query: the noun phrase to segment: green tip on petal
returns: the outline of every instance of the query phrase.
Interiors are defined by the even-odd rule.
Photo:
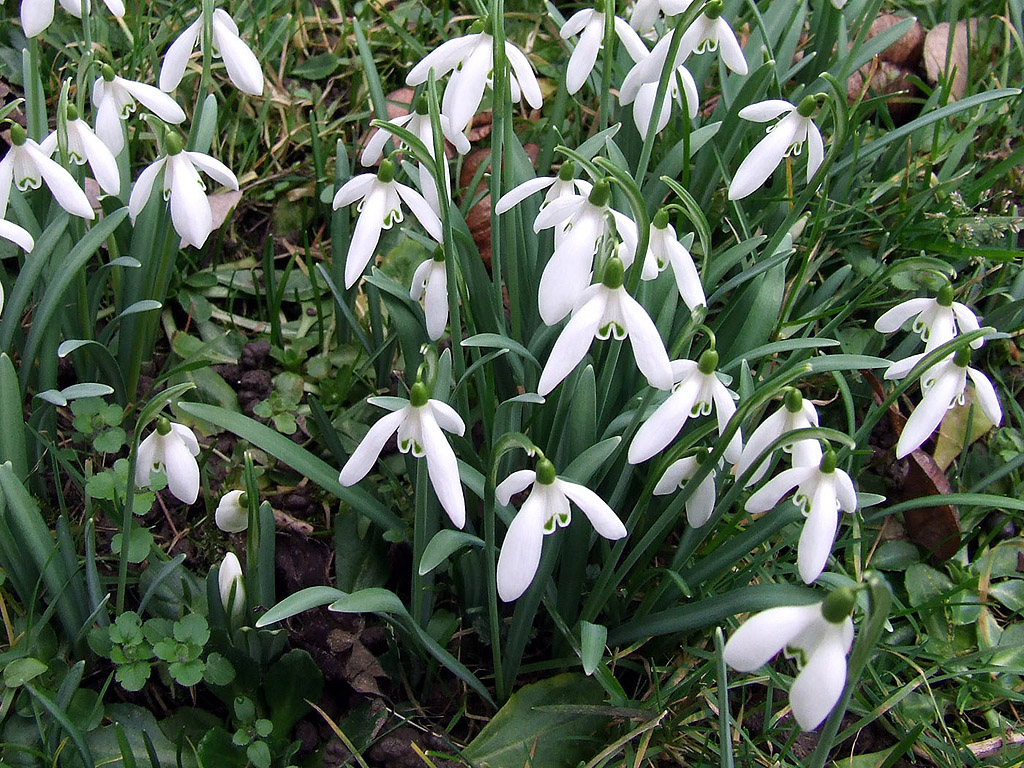
[[[428,394],[426,386],[421,381],[417,381],[411,388],[409,398],[410,404],[414,407],[424,407],[428,401]]]
[[[608,179],[601,179],[594,184],[591,192],[588,198],[589,203],[597,207],[603,207],[607,206],[610,196],[610,184]]]
[[[936,302],[941,306],[946,307],[951,307],[954,299],[952,286],[948,283],[945,283],[940,289],[936,298]]]
[[[702,354],[698,362],[698,368],[701,374],[706,376],[713,374],[719,363],[719,354],[713,349],[709,349]]]
[[[828,474],[835,472],[837,464],[837,458],[835,452],[828,447],[824,452],[819,466],[821,473]]]
[[[962,347],[955,352],[953,360],[954,364],[962,368],[967,368],[970,363],[970,359],[971,355],[969,347]]]
[[[797,389],[793,387],[785,387],[784,401],[787,411],[791,413],[798,413],[802,410],[803,400],[801,392]]]
[[[803,98],[797,108],[797,111],[800,116],[807,118],[814,114],[817,108],[817,96],[811,95]]]
[[[171,426],[169,421],[166,417],[160,416],[156,422],[156,431],[160,436],[165,436],[171,432]]]
[[[723,3],[719,0],[711,0],[705,7],[703,13],[708,19],[716,19],[720,17],[723,11]]]
[[[838,624],[844,622],[852,613],[856,603],[856,596],[854,590],[848,587],[841,587],[829,594],[822,603],[821,610],[823,616],[829,623]]]
[[[558,178],[560,181],[567,182],[573,180],[575,176],[575,164],[570,160],[563,163],[559,171]]]
[[[536,464],[535,470],[536,472],[536,482],[543,485],[549,485],[553,484],[556,478],[556,471],[552,462],[545,458],[541,458]]]
[[[25,143],[27,136],[25,129],[20,125],[16,123],[12,123],[10,130],[11,143],[16,146],[20,146]]]
[[[168,133],[165,138],[165,142],[166,152],[168,156],[178,155],[183,149],[183,142],[180,136],[175,133]]]
[[[104,64],[101,68],[101,75],[106,82],[112,82],[115,77],[114,71],[110,65]]]
[[[389,183],[393,181],[395,172],[395,166],[393,162],[388,159],[383,159],[380,164],[377,174],[377,179],[383,183]]]
[[[665,208],[661,208],[656,213],[652,222],[654,227],[658,229],[667,229],[669,222],[669,211]]]
[[[607,263],[605,267],[602,283],[605,287],[614,290],[619,288],[623,285],[624,279],[624,267],[621,260],[617,257],[612,257]]]

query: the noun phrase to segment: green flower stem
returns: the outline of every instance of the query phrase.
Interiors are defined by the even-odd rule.
[[[247,449],[244,454],[243,478],[245,489],[244,493],[248,515],[248,527],[246,531],[246,555],[244,579],[246,594],[253,603],[259,594],[259,580],[258,576],[260,541],[261,531],[259,523],[259,490],[255,468],[251,452]]]
[[[512,109],[509,86],[509,66],[505,49],[506,41],[504,27],[504,0],[490,0],[489,16],[493,29],[492,37],[493,51],[492,94],[493,98],[490,164],[491,172],[489,185],[491,216],[491,268],[494,304],[497,310],[500,326],[504,331],[503,293],[502,289],[503,263],[503,244],[501,218],[495,211],[495,207],[501,196],[504,167],[504,144],[510,137],[512,126]],[[514,272],[516,265],[511,263],[507,269]]]
[[[117,591],[115,610],[115,616],[119,615],[124,612],[124,607],[127,587],[128,559],[130,547],[129,537],[134,514],[135,479],[138,457],[138,450],[145,424],[141,419],[135,427],[129,458],[125,496],[122,504],[121,539],[121,546],[118,559],[118,568]],[[117,504],[115,493],[115,509]]]
[[[495,498],[496,476],[500,455],[496,455],[491,470],[487,475],[485,482],[483,517],[485,548],[485,567],[487,579],[488,626],[492,657],[492,663],[494,672],[496,697],[499,702],[505,701],[508,695],[502,661],[502,651],[500,633],[500,621],[496,580],[496,565]]]
[[[420,575],[419,566],[424,550],[436,527],[436,522],[431,519],[430,511],[431,491],[427,470],[426,459],[415,460],[416,468],[414,511],[412,587],[412,618],[418,626],[426,628],[431,613],[433,573]]]
[[[612,71],[614,60],[612,53],[615,42],[615,29],[614,25],[615,13],[615,0],[604,0],[604,31],[602,69],[602,84],[612,83]],[[598,119],[599,130],[603,130],[609,126],[611,115],[611,90],[607,87],[601,87],[600,92],[599,121]]]
[[[203,20],[201,37],[202,47],[202,70],[200,84],[196,94],[196,106],[192,124],[197,126],[202,124],[202,116],[206,95],[212,92],[212,65],[213,43],[213,28],[214,0],[202,0],[201,11]]]

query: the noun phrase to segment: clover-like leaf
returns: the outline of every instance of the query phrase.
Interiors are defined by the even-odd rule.
[[[115,672],[115,679],[125,690],[133,692],[141,690],[149,678],[151,671],[151,664],[147,661],[137,661],[131,663],[119,665]]]

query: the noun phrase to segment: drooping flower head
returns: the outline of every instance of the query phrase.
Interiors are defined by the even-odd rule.
[[[236,555],[232,552],[228,552],[221,563],[218,570],[218,588],[222,604],[228,617],[233,625],[237,626],[244,617],[246,605],[246,594],[241,566]]]
[[[92,99],[95,110],[96,133],[116,157],[124,147],[124,136],[121,124],[134,110],[137,100],[163,121],[172,124],[179,124],[185,120],[185,113],[171,97],[154,86],[126,79],[116,75],[111,67],[104,65],[101,71],[102,76],[94,81]]]
[[[617,340],[629,338],[638,368],[652,386],[666,390],[672,385],[672,371],[667,352],[656,327],[644,308],[628,294],[623,284],[623,263],[616,257],[612,257],[605,268],[603,281],[588,288],[581,297],[570,319],[555,342],[538,383],[538,394],[547,395],[571,372],[587,353],[595,337],[603,340],[613,337]]]
[[[447,116],[455,130],[465,130],[482,101],[486,88],[490,85],[493,69],[493,36],[486,31],[492,22],[488,19],[473,24],[470,34],[447,41],[426,56],[409,72],[406,81],[408,86],[416,86],[426,82],[430,69],[439,78],[452,72],[442,98],[441,111]],[[506,40],[505,49],[510,68],[509,79],[512,102],[519,102],[523,97],[533,109],[540,109],[543,103],[541,91],[528,59],[515,45]]]
[[[655,102],[662,71],[667,60],[672,35],[665,35],[649,53],[645,48],[628,50],[635,63],[626,76],[620,89],[619,100],[623,106],[633,104],[634,123],[642,136],[647,134],[651,121],[655,116]],[[690,120],[695,119],[698,113],[699,97],[695,81],[683,62],[684,57],[677,56],[668,85],[667,95],[657,111],[656,134],[664,129],[672,115],[672,103],[684,105]]]
[[[432,258],[426,260],[419,265],[413,275],[410,296],[415,302],[423,298],[426,323],[429,339],[438,340],[443,334],[448,322],[448,291],[447,272],[443,249],[437,248]]]
[[[626,529],[614,512],[596,493],[581,485],[557,477],[554,465],[543,456],[536,464],[536,470],[521,470],[513,473],[495,488],[497,502],[507,506],[512,496],[532,486],[530,493],[510,525],[501,549],[497,566],[497,589],[502,600],[508,602],[516,599],[523,594],[533,580],[540,560],[544,535],[552,533],[559,527],[569,526],[571,519],[570,501],[576,504],[585,514],[598,534],[610,540],[617,540],[627,535]]]
[[[667,468],[655,487],[653,495],[667,495],[685,487],[701,467],[709,458],[709,452],[702,447],[693,455],[675,461]],[[712,468],[685,501],[685,508],[689,525],[694,528],[702,527],[711,518],[716,502],[716,471]]]
[[[0,217],[6,213],[12,183],[20,190],[38,189],[44,182],[59,205],[69,213],[91,221],[94,217],[94,213],[86,195],[68,171],[50,158],[49,154],[34,141],[27,137],[25,130],[19,124],[12,124],[10,130],[12,146],[0,164]]]
[[[262,94],[264,86],[263,71],[258,59],[245,42],[240,38],[237,25],[226,11],[219,8],[214,10],[212,21],[213,55],[222,58],[230,80],[238,89],[248,94],[258,96]],[[160,90],[167,92],[174,90],[180,82],[197,41],[201,39],[203,30],[203,21],[201,17],[183,31],[166,51],[159,81]]]
[[[719,357],[715,350],[706,350],[697,362],[686,360],[676,360],[671,363],[673,379],[676,383],[673,391],[638,430],[628,450],[628,462],[636,465],[649,459],[669,446],[689,418],[716,412],[719,434],[723,433],[736,408],[734,396],[718,378],[715,372]],[[727,461],[736,462],[742,449],[742,436],[738,430],[730,441],[724,454]]]
[[[684,12],[692,4],[694,0],[635,0],[630,18],[630,23],[633,29],[637,30],[642,35],[646,35],[652,32],[655,24],[662,12],[666,16],[673,16]]]
[[[923,396],[921,401],[907,420],[896,446],[896,458],[904,458],[922,445],[941,423],[948,410],[954,406],[964,404],[968,378],[973,382],[977,403],[990,423],[997,426],[1001,423],[1002,413],[998,398],[990,380],[979,370],[969,367],[970,351],[966,348],[961,348],[926,370],[921,376],[920,383]],[[900,361],[889,368],[884,376],[888,379],[904,378],[924,355],[918,354]]]
[[[580,33],[580,39],[571,53],[566,72],[566,84],[569,94],[575,94],[587,80],[596,63],[598,54],[603,46],[605,27],[605,15],[603,11],[592,8],[587,8],[579,11],[569,18],[561,28],[560,33],[561,39],[567,39]],[[639,55],[645,55],[648,50],[632,27],[623,19],[615,17],[613,23],[616,35],[627,49]]]
[[[813,403],[803,398],[799,390],[790,387],[785,390],[783,407],[764,420],[749,437],[735,466],[735,474],[737,478],[741,477],[773,442],[783,435],[794,430],[818,426],[818,415]],[[783,451],[792,455],[793,466],[811,466],[819,463],[822,456],[819,441],[812,439],[806,439],[782,444]],[[765,457],[746,481],[745,486],[753,485],[763,477],[769,466],[770,455]]]
[[[654,279],[665,268],[671,266],[679,294],[691,312],[707,304],[706,299],[696,267],[689,252],[679,240],[676,232],[669,222],[668,211],[664,208],[659,210],[652,220],[648,250],[641,277],[646,280]]]
[[[575,164],[571,161],[565,161],[555,177],[536,177],[521,183],[503,195],[495,206],[495,212],[500,215],[505,213],[532,195],[546,189],[544,201],[540,205],[541,209],[558,199],[577,195],[588,196],[594,187],[589,181],[575,177]]]
[[[781,651],[798,662],[800,670],[790,690],[790,703],[795,717],[802,730],[813,730],[821,724],[838,702],[846,685],[847,669],[847,655],[852,645],[854,630],[851,615],[856,600],[852,590],[845,588],[834,591],[821,603],[799,606],[782,606],[766,610],[752,616],[731,636],[724,649],[724,661],[739,672],[752,672],[763,666]]]
[[[905,301],[892,308],[879,317],[874,326],[875,330],[881,333],[892,333],[901,327],[913,317],[913,332],[917,333],[925,343],[925,353],[930,352],[960,334],[972,332],[981,328],[977,316],[964,304],[954,301],[952,286],[947,283],[939,291],[936,298],[916,298]],[[984,338],[978,338],[969,343],[972,348],[979,349],[984,343]]]
[[[769,481],[749,498],[744,508],[752,514],[765,513],[777,506],[782,497],[795,488],[793,501],[802,511],[806,518],[798,544],[798,570],[805,583],[810,584],[820,576],[826,564],[835,540],[839,511],[854,512],[857,506],[857,497],[853,483],[848,474],[836,466],[836,454],[830,449],[825,451],[818,465],[794,467],[784,471]]]
[[[690,54],[701,54],[705,52],[720,50],[722,60],[729,69],[739,75],[747,75],[748,68],[741,48],[732,29],[726,20],[722,18],[723,3],[719,0],[711,0],[697,19],[684,32],[679,48],[681,60],[685,60]]]
[[[67,149],[70,160],[79,166],[88,163],[96,181],[102,190],[108,194],[115,195],[120,192],[120,177],[115,158],[113,153],[86,122],[78,117],[77,109],[70,103],[67,107]],[[54,131],[38,145],[43,152],[50,156],[58,150],[58,132]]]
[[[148,201],[158,174],[163,171],[163,197],[170,202],[171,220],[183,246],[202,247],[213,230],[213,212],[198,170],[201,170],[223,185],[235,190],[239,188],[237,179],[231,170],[221,162],[203,153],[184,150],[181,138],[177,134],[169,133],[165,140],[166,154],[143,170],[136,182],[129,199],[128,210],[133,223]]]
[[[232,490],[222,497],[215,512],[215,524],[220,530],[230,533],[235,533],[247,530],[249,522],[248,517],[248,496],[243,490]]]
[[[616,253],[627,268],[635,257],[638,235],[636,225],[629,217],[610,207],[610,184],[606,178],[594,184],[588,195],[567,195],[551,202],[542,209],[534,221],[534,232],[551,227],[555,227],[555,248],[542,273],[538,290],[538,306],[542,320],[548,325],[555,325],[571,311],[591,282],[594,258],[603,239],[616,234],[623,240]]]
[[[463,496],[457,460],[454,451],[443,434],[442,429],[461,436],[465,430],[465,424],[457,412],[447,404],[428,397],[426,386],[418,380],[410,389],[408,404],[384,416],[373,425],[351,455],[340,473],[339,482],[346,487],[358,482],[369,472],[389,438],[397,431],[399,449],[418,458],[426,457],[429,478],[442,506],[455,526],[461,529],[465,524],[465,501]]]
[[[389,160],[383,160],[376,174],[362,174],[349,179],[337,192],[333,201],[333,209],[359,201],[357,208],[360,214],[352,235],[345,265],[345,283],[347,289],[356,284],[373,255],[383,230],[403,221],[402,202],[406,204],[423,227],[435,241],[442,242],[441,221],[423,197],[412,188],[395,181],[395,164]]]
[[[21,16],[22,30],[26,37],[36,37],[48,28],[54,18],[55,6],[54,0],[21,0]],[[61,6],[69,13],[77,18],[81,18],[83,7],[81,0],[60,0]],[[103,0],[107,7],[114,16],[120,19],[125,15],[125,7],[122,0]],[[85,11],[90,13],[91,5],[90,0],[85,0]]]
[[[163,471],[167,479],[168,488],[175,497],[187,504],[193,504],[198,497],[200,482],[199,466],[195,457],[199,454],[199,444],[192,430],[180,424],[170,422],[166,417],[160,417],[157,421],[155,430],[139,444],[136,462],[135,484],[140,488],[149,486],[152,472]]]
[[[728,191],[728,198],[733,201],[745,198],[761,187],[786,156],[800,153],[805,142],[808,146],[807,181],[811,180],[824,158],[824,146],[821,133],[810,117],[816,112],[817,96],[807,96],[797,106],[783,100],[770,100],[750,105],[740,110],[739,116],[745,119],[764,123],[783,115],[782,120],[768,128],[768,133],[751,151],[738,168]]]

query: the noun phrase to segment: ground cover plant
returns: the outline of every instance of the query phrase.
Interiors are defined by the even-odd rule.
[[[1021,3],[743,2],[739,0],[417,3],[57,3],[25,0],[5,6],[0,46],[5,153],[0,162],[0,576],[0,759],[5,765],[306,766],[1014,765],[1020,763],[1024,585],[1020,332],[1024,322],[1020,245]]]

